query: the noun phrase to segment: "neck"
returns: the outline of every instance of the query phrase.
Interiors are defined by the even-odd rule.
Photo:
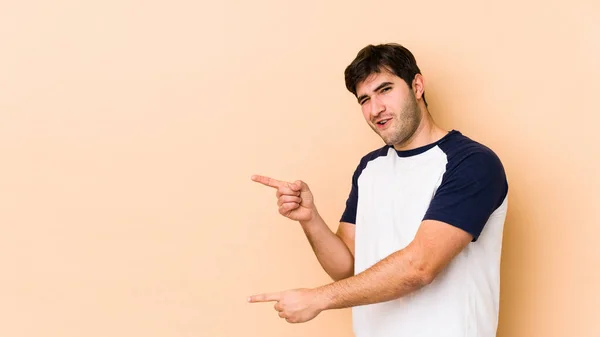
[[[404,142],[399,144],[395,144],[394,148],[399,151],[410,150],[430,144],[437,141],[445,136],[448,133],[436,124],[428,111],[426,107],[421,107],[422,115],[421,121],[412,136]]]

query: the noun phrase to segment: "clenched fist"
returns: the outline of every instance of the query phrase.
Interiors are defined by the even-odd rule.
[[[299,221],[308,221],[312,220],[316,213],[316,209],[313,196],[307,184],[299,180],[292,183],[280,181],[272,178],[258,175],[254,175],[251,180],[276,189],[276,196],[278,200],[277,204],[279,207],[279,213],[284,216],[292,220]]]

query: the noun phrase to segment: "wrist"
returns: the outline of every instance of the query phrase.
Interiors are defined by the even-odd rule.
[[[312,210],[312,213],[309,219],[299,221],[302,227],[313,227],[323,221],[322,220],[322,219],[316,208]]]
[[[322,287],[315,288],[313,289],[315,302],[317,307],[320,311],[328,310],[329,309],[332,302],[332,298],[331,293],[326,286],[320,286]]]

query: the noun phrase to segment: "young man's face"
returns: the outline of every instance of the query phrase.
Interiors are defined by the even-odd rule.
[[[369,125],[384,141],[388,145],[393,145],[402,146],[413,134],[417,128],[421,119],[421,113],[414,93],[401,78],[383,69],[380,73],[375,73],[371,75],[364,81],[357,85],[357,96],[365,119]]]

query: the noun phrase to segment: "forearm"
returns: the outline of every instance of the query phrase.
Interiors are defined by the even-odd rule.
[[[340,280],[352,276],[354,271],[354,259],[347,245],[334,233],[330,229],[320,215],[316,213],[313,219],[308,222],[300,222],[306,236],[321,266],[333,280]]]
[[[318,295],[323,301],[323,309],[337,309],[389,301],[399,298],[419,289],[428,284],[432,280],[409,251],[398,251],[375,264],[370,268],[354,276],[317,288]]]

